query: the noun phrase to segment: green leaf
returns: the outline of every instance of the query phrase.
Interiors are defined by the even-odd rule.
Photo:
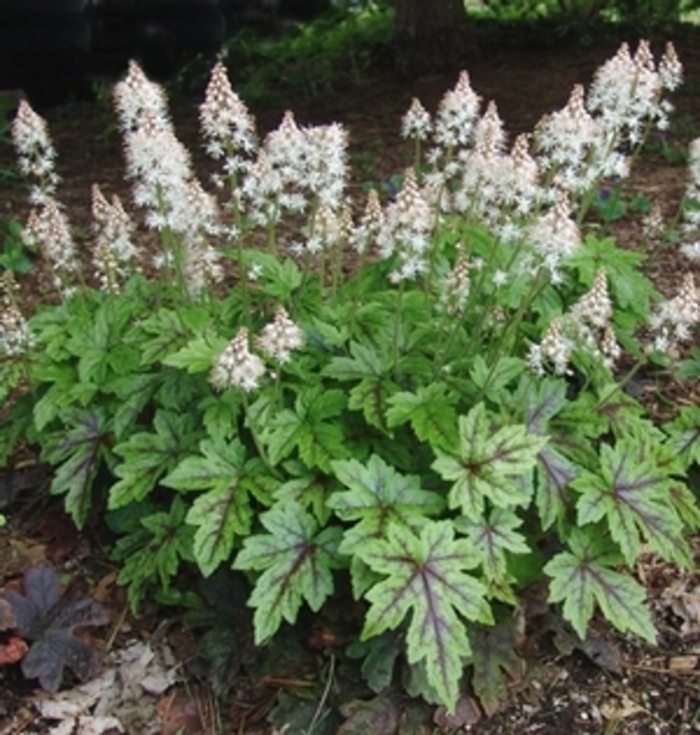
[[[175,467],[178,462],[197,440],[192,418],[159,409],[155,415],[153,422],[154,432],[141,432],[131,435],[128,440],[114,447],[114,452],[124,459],[113,471],[121,479],[110,488],[108,507],[114,510],[131,502],[143,500],[153,489],[160,478]]]
[[[507,578],[507,570],[508,554],[528,554],[530,549],[524,537],[515,530],[522,525],[522,520],[512,510],[500,508],[493,508],[487,518],[477,519],[462,517],[455,520],[454,525],[457,531],[466,535],[470,542],[487,578],[498,582]]]
[[[228,440],[237,434],[239,429],[238,423],[242,410],[242,403],[241,392],[236,390],[226,390],[219,394],[207,396],[199,402],[199,408],[202,412],[202,419],[207,432],[214,440]]]
[[[459,455],[445,454],[436,448],[437,459],[431,465],[443,479],[455,481],[449,492],[448,500],[450,508],[460,508],[467,517],[478,517],[483,515],[486,497],[495,505],[505,508],[520,505],[527,505],[531,495],[531,484],[527,479],[535,464],[537,455],[547,442],[546,437],[528,435],[524,425],[508,426],[495,430],[488,417],[483,403],[479,403],[465,416],[459,417],[459,432],[460,436]]]
[[[105,439],[111,427],[102,410],[95,409],[71,413],[65,417],[66,428],[61,434],[57,442],[47,448],[43,455],[44,460],[57,466],[51,485],[50,492],[55,495],[65,494],[65,507],[78,528],[83,528],[92,504],[92,485],[102,460],[105,449]]]
[[[185,345],[192,336],[192,332],[185,324],[181,314],[175,310],[162,307],[151,316],[144,320],[140,324],[141,329],[147,333],[148,338],[141,338],[142,365],[149,365],[162,361]]]
[[[337,552],[342,532],[340,528],[330,527],[320,530],[317,521],[296,502],[286,501],[277,504],[260,516],[260,521],[268,532],[247,538],[233,565],[234,569],[264,570],[257,581],[248,604],[256,609],[254,617],[255,637],[257,644],[267,640],[278,630],[283,620],[294,623],[304,600],[316,613],[334,588],[331,570],[342,566]]]
[[[267,444],[270,462],[275,465],[288,456],[297,448],[300,457],[308,467],[317,467],[326,472],[330,472],[332,460],[345,458],[348,454],[342,430],[338,423],[326,420],[340,416],[346,404],[345,394],[339,390],[327,390],[321,385],[302,390],[297,397],[294,410],[284,409],[272,415],[262,433],[262,439]]]
[[[622,308],[622,312],[630,312],[642,320],[648,317],[650,300],[657,297],[657,293],[651,281],[644,275],[640,265],[646,256],[637,252],[617,247],[613,238],[599,239],[589,233],[582,245],[568,262],[579,272],[579,281],[587,287],[591,286],[600,268],[605,268],[611,292],[616,301]]]
[[[121,376],[112,381],[104,388],[105,392],[114,394],[119,400],[114,415],[113,421],[115,438],[119,441],[126,435],[133,432],[134,428],[143,414],[148,404],[161,381],[161,376],[153,373],[133,374],[126,376]]]
[[[456,705],[464,661],[472,652],[463,619],[492,623],[491,611],[485,597],[486,589],[479,581],[464,572],[479,563],[467,539],[455,539],[451,521],[427,521],[418,536],[404,526],[390,525],[385,539],[370,540],[356,553],[375,571],[387,577],[372,587],[366,595],[370,604],[362,634],[364,640],[398,627],[410,611],[411,619],[407,634],[407,656],[409,663],[424,662],[429,683],[434,687],[442,702],[453,711]]]
[[[334,493],[327,501],[327,505],[344,521],[360,521],[345,533],[340,549],[343,554],[352,555],[370,539],[385,537],[389,524],[401,524],[415,531],[419,530],[426,518],[436,515],[444,508],[444,502],[440,496],[422,489],[420,477],[400,474],[376,455],[372,455],[365,465],[356,460],[336,461],[332,463],[333,473],[348,490]]]
[[[167,355],[161,360],[162,364],[181,369],[193,374],[210,371],[219,355],[223,352],[228,342],[225,338],[209,335],[205,337],[199,337],[192,339],[175,352]]]
[[[538,455],[537,462],[535,500],[543,529],[547,530],[557,522],[564,521],[572,506],[572,499],[569,487],[572,481],[579,475],[581,470],[553,447],[546,445]]]
[[[486,390],[485,396],[493,400],[497,400],[507,386],[517,378],[521,376],[527,367],[523,359],[514,357],[505,357],[500,359],[493,365],[488,365],[481,355],[477,355],[470,373],[475,386],[481,390]]]
[[[700,465],[700,407],[692,405],[682,407],[678,415],[674,420],[663,427],[665,432],[669,435],[667,443],[672,452],[682,460],[684,469],[688,469],[693,463]]]
[[[80,380],[85,383],[91,382],[102,386],[112,375],[125,375],[137,369],[140,361],[139,352],[124,339],[134,317],[134,306],[127,299],[110,297],[97,309],[89,323],[73,334],[66,345],[78,359],[78,372]]]
[[[456,440],[457,415],[455,410],[456,398],[444,383],[435,382],[419,387],[415,393],[407,392],[396,393],[387,400],[390,406],[387,412],[387,426],[394,427],[409,422],[418,439],[422,442],[428,442],[434,447],[446,450],[454,447]]]
[[[656,633],[650,612],[644,603],[646,591],[632,578],[611,568],[620,564],[619,556],[604,549],[601,543],[597,543],[582,530],[575,528],[569,540],[570,552],[560,552],[544,566],[544,573],[552,578],[549,594],[550,603],[563,601],[563,613],[581,639],[585,639],[587,626],[593,615],[595,604],[599,605],[606,618],[622,632],[632,631],[652,644],[656,644]]]
[[[184,521],[196,527],[193,550],[194,556],[204,576],[208,576],[223,562],[229,559],[237,537],[249,534],[253,512],[250,501],[250,492],[263,482],[266,475],[264,464],[259,458],[247,459],[245,447],[236,439],[229,443],[221,441],[205,440],[200,443],[201,456],[187,456],[161,481],[162,485],[181,491],[206,490],[204,494],[196,498]]]
[[[691,557],[688,545],[683,536],[683,524],[669,500],[669,494],[673,483],[662,467],[647,458],[639,456],[637,438],[624,438],[613,447],[603,444],[600,450],[600,473],[585,472],[570,483],[581,495],[577,503],[578,521],[580,526],[599,521],[604,518],[609,526],[612,539],[619,545],[626,563],[633,566],[641,550],[642,539],[664,558],[689,567]]]
[[[149,584],[158,581],[164,592],[169,592],[171,579],[178,571],[181,560],[192,561],[191,553],[193,529],[184,523],[186,507],[181,497],[175,496],[169,512],[157,512],[144,517],[140,521],[142,529],[120,538],[115,546],[114,555],[116,560],[122,560],[124,564],[118,576],[118,583],[128,587],[128,596],[131,607],[136,612]]]

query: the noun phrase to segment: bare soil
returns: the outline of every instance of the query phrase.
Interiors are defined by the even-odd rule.
[[[542,611],[542,594],[534,593],[526,619],[538,622],[524,631],[518,643],[528,671],[511,672],[505,703],[489,716],[473,697],[466,696],[456,720],[396,694],[382,700],[384,720],[375,713],[363,730],[367,733],[472,732],[487,735],[551,735],[589,733],[628,735],[664,735],[700,731],[700,574],[681,572],[649,557],[635,571],[647,588],[660,631],[659,646],[652,648],[618,636],[602,623],[595,626],[587,646],[573,645],[565,630]],[[244,666],[232,694],[217,703],[200,676],[204,669],[195,654],[198,635],[167,611],[152,604],[141,619],[130,618],[106,551],[109,539],[102,528],[77,535],[53,502],[39,499],[36,504],[19,508],[9,529],[0,531],[0,583],[14,578],[33,562],[47,558],[63,569],[87,578],[112,615],[112,627],[102,633],[101,645],[117,651],[135,639],[150,641],[162,659],[174,656],[180,682],[142,702],[160,724],[154,729],[135,729],[129,732],[196,733],[283,733],[281,714],[276,717],[277,730],[265,720],[281,694],[303,698],[305,692],[335,704],[356,698],[356,690],[344,683],[332,613],[309,622],[309,629],[297,643],[304,652],[262,674]],[[356,189],[404,169],[407,149],[399,134],[400,120],[414,96],[433,112],[444,92],[455,84],[458,68],[447,73],[400,81],[389,71],[374,71],[355,84],[311,100],[286,100],[300,123],[342,122],[349,128]],[[597,66],[614,53],[622,39],[605,37],[582,46],[571,43],[497,49],[485,42],[482,55],[468,64],[473,87],[486,101],[494,99],[510,134],[531,131],[542,114],[564,106],[574,83],[589,83]],[[58,193],[74,225],[86,235],[90,220],[90,186],[97,181],[106,194],[117,193],[128,203],[119,138],[107,103],[69,103],[45,113],[59,154],[58,168],[63,180]],[[675,129],[644,153],[625,188],[657,202],[667,220],[676,212],[685,185],[686,169],[672,158],[700,133],[700,33],[684,32],[672,37],[685,68],[685,85],[673,96]],[[0,735],[50,731],[35,709],[39,696],[11,667],[0,667]],[[194,154],[205,181],[207,164],[201,153],[197,130],[197,98],[173,99],[174,118],[180,137]],[[687,263],[678,258],[673,247],[656,245],[649,253],[648,271],[662,290],[671,294]],[[643,247],[641,214],[631,214],[614,227],[619,243],[634,250]],[[13,186],[2,189],[1,214],[23,220],[27,211],[22,188]],[[283,106],[253,108],[261,133],[279,124]],[[35,469],[35,476],[14,474],[12,482],[26,482],[28,498],[45,491],[47,477]],[[698,402],[697,386],[668,386],[677,402]],[[41,274],[24,286],[28,300],[40,298]],[[341,725],[340,715],[334,725],[314,732],[360,732]],[[325,686],[331,665],[337,665],[331,689]],[[11,152],[2,148],[0,165],[10,160]],[[660,38],[653,43],[657,55],[664,49]],[[77,726],[60,732],[94,732]]]

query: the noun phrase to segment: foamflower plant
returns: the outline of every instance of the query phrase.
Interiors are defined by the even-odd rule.
[[[112,551],[134,609],[149,595],[185,603],[192,595],[180,585],[180,572],[195,568],[206,578],[222,566],[241,571],[249,585],[256,642],[262,645],[307,608],[317,613],[346,587],[338,582],[347,578],[365,616],[358,624],[356,645],[371,661],[393,630],[402,643],[392,680],[407,674],[415,692],[454,711],[470,670],[474,690],[488,702],[497,695],[488,643],[493,623],[506,624],[531,585],[544,585],[548,600],[584,640],[593,615],[600,614],[621,631],[653,643],[657,635],[646,592],[632,571],[643,553],[689,569],[695,563],[688,539],[700,519],[687,474],[700,460],[700,408],[684,405],[662,423],[638,400],[633,381],[640,370],[671,369],[697,335],[700,305],[691,267],[697,244],[681,243],[689,268],[679,275],[678,294],[660,295],[641,270],[644,256],[588,229],[595,192],[611,177],[625,178],[649,130],[668,126],[668,93],[681,83],[682,68],[671,45],[657,63],[644,40],[633,54],[626,45],[596,73],[589,91],[578,84],[564,108],[546,115],[531,133],[509,141],[495,103],[483,104],[464,71],[432,115],[415,99],[400,125],[415,158],[394,198],[351,199],[346,130],[339,124],[304,126],[288,111],[277,129],[259,137],[252,116],[216,64],[201,109],[203,147],[221,166],[209,193],[175,134],[164,93],[134,62],[114,92],[133,201],[129,207],[95,185],[92,194],[95,225],[91,244],[75,244],[58,197],[58,164],[45,123],[23,102],[13,129],[23,172],[32,179],[34,207],[24,233],[47,261],[51,291],[29,316],[5,277],[0,319],[0,388],[6,401],[0,452],[7,462],[17,441],[31,444],[55,470],[51,487],[79,527],[104,516],[118,537]],[[697,228],[698,142],[694,142],[684,211],[689,239]],[[138,242],[144,227],[150,231],[148,248]]]

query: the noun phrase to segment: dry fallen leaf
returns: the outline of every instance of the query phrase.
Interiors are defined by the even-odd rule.
[[[0,665],[6,665],[15,663],[24,657],[28,650],[28,645],[23,639],[17,636],[12,636],[6,644],[0,644]]]

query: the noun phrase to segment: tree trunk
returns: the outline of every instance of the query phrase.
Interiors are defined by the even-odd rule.
[[[400,73],[406,76],[411,76],[438,71],[457,70],[461,69],[469,59],[474,57],[476,48],[471,26],[466,13],[463,0],[396,0],[395,35],[397,66]]]

